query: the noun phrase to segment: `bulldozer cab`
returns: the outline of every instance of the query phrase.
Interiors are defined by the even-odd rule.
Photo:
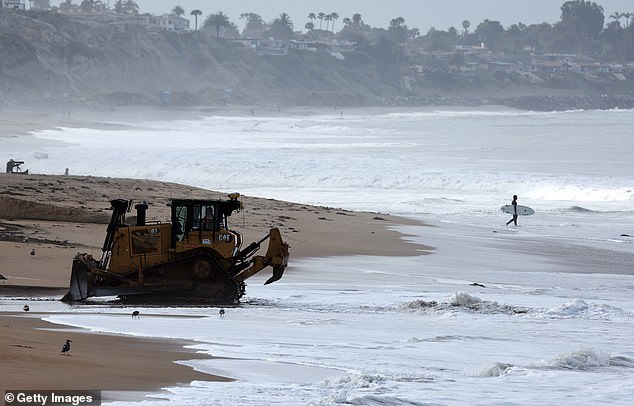
[[[240,211],[241,205],[236,197],[226,201],[218,200],[172,200],[172,248],[178,252],[204,246],[213,248],[224,253],[224,257],[232,256],[242,243],[240,234],[229,229],[228,218],[234,211]]]

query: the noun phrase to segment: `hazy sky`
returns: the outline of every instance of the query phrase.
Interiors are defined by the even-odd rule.
[[[303,30],[309,13],[336,12],[340,17],[336,24],[335,30],[342,28],[342,19],[359,12],[366,23],[374,27],[387,27],[390,20],[396,17],[403,17],[410,28],[418,28],[423,35],[432,27],[443,30],[453,26],[459,29],[463,20],[470,20],[472,30],[486,18],[499,21],[505,28],[519,22],[529,25],[545,22],[553,23],[559,20],[561,14],[560,7],[566,0],[317,0],[313,1],[289,0],[136,0],[141,12],[149,12],[155,14],[169,13],[177,4],[185,9],[187,17],[194,21],[190,14],[191,10],[198,9],[203,12],[202,19],[209,15],[220,11],[229,16],[231,21],[242,27],[244,22],[239,19],[240,14],[246,12],[254,12],[262,16],[265,21],[269,22],[283,12],[287,13],[293,21],[295,30]],[[612,21],[606,17],[616,12],[634,12],[634,0],[594,0],[603,7],[607,22]],[[112,7],[116,0],[108,0]],[[73,0],[73,4],[81,1]],[[53,4],[60,2],[52,0]]]

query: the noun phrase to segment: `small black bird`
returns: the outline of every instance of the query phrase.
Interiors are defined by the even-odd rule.
[[[135,311],[132,312],[132,318],[139,318],[139,316],[140,312],[135,310]]]
[[[34,257],[36,253],[35,249],[33,248],[30,253],[31,256]]]
[[[69,355],[70,349],[70,343],[73,341],[69,340],[66,340],[66,343],[63,345],[61,353],[64,354]]]
[[[220,309],[219,311],[219,315],[220,317],[224,317],[225,313],[225,310],[224,309]]]
[[[30,310],[29,306],[25,304],[23,308],[24,311],[27,312]]]

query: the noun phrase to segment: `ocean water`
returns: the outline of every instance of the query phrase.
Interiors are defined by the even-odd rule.
[[[432,226],[400,226],[407,240],[436,247],[432,255],[401,258],[361,256],[293,259],[282,281],[263,287],[267,274],[250,279],[244,303],[220,318],[217,308],[138,308],[142,315],[156,315],[129,322],[130,309],[100,305],[82,306],[50,305],[49,321],[101,331],[150,337],[194,339],[196,349],[216,356],[212,360],[182,360],[199,370],[235,378],[231,383],[193,382],[190,386],[169,388],[147,397],[141,404],[280,405],[437,405],[630,404],[634,396],[634,269],[634,173],[631,162],[634,151],[634,111],[579,111],[540,113],[506,110],[425,109],[386,113],[340,112],[313,116],[245,117],[207,117],[190,121],[141,122],[114,130],[63,128],[0,141],[0,150],[9,156],[23,156],[34,173],[62,173],[68,166],[70,174],[146,178],[178,182],[212,189],[350,209],[379,211],[421,219]],[[519,226],[504,226],[509,217],[498,210],[514,195],[537,212],[534,216],[519,218]],[[22,308],[19,302],[4,302],[0,310]],[[132,404],[112,394],[113,405]]]

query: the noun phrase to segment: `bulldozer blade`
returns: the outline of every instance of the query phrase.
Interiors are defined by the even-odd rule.
[[[281,279],[283,275],[285,268],[285,266],[277,266],[273,268],[273,275],[263,284],[266,285],[275,282]]]
[[[88,284],[88,272],[87,265],[82,261],[76,258],[73,261],[69,292],[62,298],[63,302],[81,301],[91,296]]]

